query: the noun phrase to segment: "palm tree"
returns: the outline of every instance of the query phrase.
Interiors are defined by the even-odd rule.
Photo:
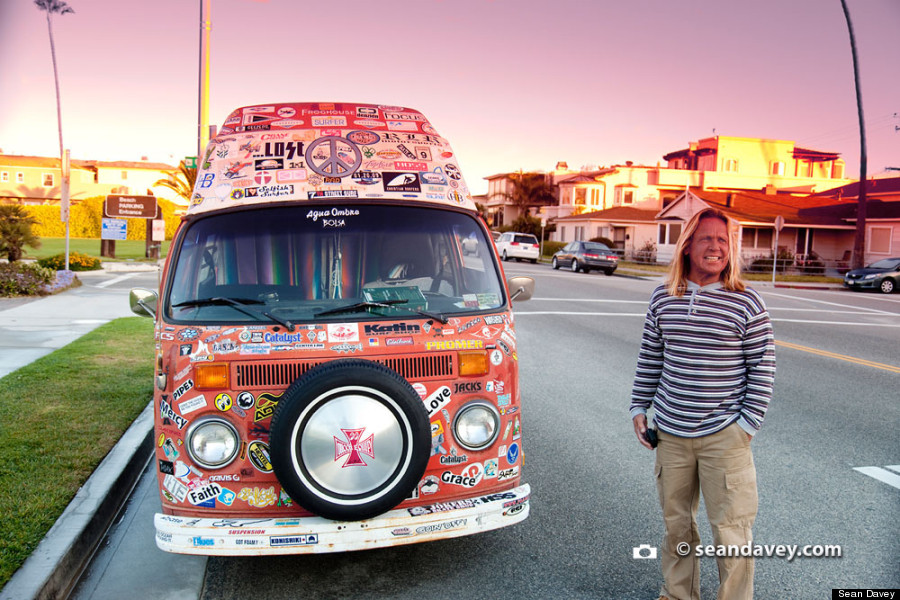
[[[173,191],[178,196],[190,204],[194,187],[196,180],[197,172],[196,168],[187,167],[184,161],[180,161],[179,170],[172,178],[160,179],[153,185],[165,187]]]
[[[62,165],[64,150],[61,117],[61,107],[57,64],[55,52],[55,47],[51,21],[51,14],[56,14],[63,15],[69,13],[74,13],[74,11],[66,2],[59,0],[34,0],[35,5],[41,10],[45,11],[47,20],[50,41],[55,83],[57,106],[59,135],[60,157]]]
[[[860,134],[860,171],[857,216],[857,220],[851,268],[856,269],[865,267],[864,257],[866,222],[866,191],[867,161],[866,140],[857,53],[855,37],[848,9],[845,0],[841,0],[843,10],[847,24],[850,38],[858,114]]]
[[[533,172],[520,172],[510,174],[509,178],[514,185],[511,193],[503,192],[498,195],[510,201],[522,210],[524,215],[528,215],[530,208],[556,204],[557,200],[554,188],[547,180],[544,174]]]

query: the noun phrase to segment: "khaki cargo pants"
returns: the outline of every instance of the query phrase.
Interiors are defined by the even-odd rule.
[[[757,513],[758,503],[755,468],[747,434],[734,422],[722,431],[701,438],[680,438],[660,431],[655,468],[658,491],[665,524],[665,536],[660,555],[664,582],[661,594],[673,600],[700,600],[699,581],[700,558],[695,555],[696,547],[701,543],[696,519],[701,491],[716,545],[743,545],[752,542],[752,527]],[[753,596],[754,563],[752,557],[716,557],[720,583],[718,600],[750,600]],[[690,544],[689,553],[683,545],[679,554],[679,544]]]

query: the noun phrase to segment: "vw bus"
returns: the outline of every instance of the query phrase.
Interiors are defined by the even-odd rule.
[[[421,113],[404,107],[348,103],[276,103],[239,108],[230,114],[200,158],[194,193],[163,267],[159,292],[135,289],[130,296],[134,312],[155,316],[155,458],[162,509],[155,517],[156,545],[169,552],[211,555],[247,555],[336,552],[399,545],[471,534],[515,524],[528,517],[530,488],[523,480],[523,426],[512,302],[530,298],[534,281],[524,276],[505,279],[489,232],[479,217],[452,150]]]

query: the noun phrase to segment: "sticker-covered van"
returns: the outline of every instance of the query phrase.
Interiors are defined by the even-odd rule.
[[[199,160],[195,189],[162,271],[160,291],[132,290],[132,310],[155,317],[155,458],[162,509],[155,517],[156,544],[165,551],[210,555],[244,555],[336,552],[398,545],[466,535],[511,525],[528,517],[530,488],[523,478],[523,422],[512,302],[530,298],[534,281],[526,277],[504,278],[490,233],[479,216],[452,149],[420,112],[403,107],[347,103],[276,103],[239,108],[230,114]]]

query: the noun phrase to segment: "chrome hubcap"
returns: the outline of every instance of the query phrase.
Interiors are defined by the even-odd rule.
[[[321,398],[306,410],[312,412],[307,420],[298,444],[296,430],[294,436],[297,456],[315,483],[331,493],[339,495],[356,495],[369,493],[386,483],[396,471],[403,459],[404,433],[396,414],[383,403],[370,395],[374,390],[346,390]]]

